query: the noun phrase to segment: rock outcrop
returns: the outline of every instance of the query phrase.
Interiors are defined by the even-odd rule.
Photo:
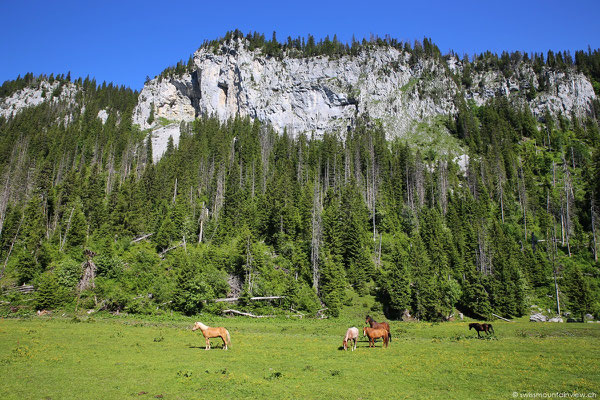
[[[373,47],[355,56],[298,58],[288,57],[278,58],[264,56],[260,50],[249,51],[243,40],[222,45],[219,53],[215,54],[208,48],[201,48],[193,56],[193,67],[190,72],[175,77],[157,78],[148,82],[140,93],[138,104],[134,111],[133,122],[142,128],[154,131],[153,137],[158,137],[157,129],[162,128],[165,124],[192,120],[201,115],[213,115],[224,121],[235,116],[248,117],[270,124],[279,133],[286,129],[293,136],[301,133],[321,135],[326,131],[343,132],[355,125],[359,116],[368,115],[373,120],[380,122],[388,137],[401,136],[412,130],[416,122],[456,112],[455,96],[459,95],[480,105],[497,95],[504,95],[518,103],[528,103],[534,115],[541,117],[545,112],[582,115],[587,113],[595,96],[592,85],[584,75],[572,70],[561,72],[544,67],[541,73],[536,74],[530,62],[520,62],[509,77],[496,70],[484,70],[472,73],[472,83],[466,88],[457,77],[463,72],[462,62],[453,57],[447,59],[423,58],[415,62],[409,53],[390,47]]]
[[[147,82],[140,94],[133,115],[133,122],[152,136],[155,161],[162,156],[170,136],[178,144],[180,123],[192,121],[199,116],[212,115],[223,121],[238,116],[261,120],[280,132],[286,131],[293,136],[303,133],[319,136],[326,132],[343,132],[355,126],[360,117],[365,116],[381,125],[388,138],[403,136],[417,131],[418,123],[457,112],[457,97],[480,105],[499,95],[505,96],[517,104],[528,104],[535,116],[541,117],[548,111],[554,115],[586,115],[596,97],[589,79],[572,68],[556,70],[544,66],[534,71],[531,61],[518,61],[510,69],[510,73],[502,72],[495,67],[469,67],[469,79],[464,79],[465,65],[455,57],[413,57],[411,53],[388,46],[365,46],[358,55],[335,57],[268,57],[258,49],[250,51],[244,38],[221,45],[216,55],[208,46],[196,51],[186,73],[159,77]],[[73,83],[40,81],[34,86],[22,89],[0,100],[0,116],[9,118],[27,107],[38,105],[45,101],[74,103],[78,88]],[[101,110],[98,116],[104,124],[109,116],[107,110]]]
[[[76,86],[71,83],[62,83],[58,81],[50,82],[46,80],[42,80],[34,87],[27,87],[14,93],[7,97],[0,99],[0,117],[9,118],[20,112],[26,108],[39,105],[46,101],[74,103],[77,90]]]
[[[547,322],[548,318],[544,315],[540,313],[535,313],[530,316],[530,322]]]

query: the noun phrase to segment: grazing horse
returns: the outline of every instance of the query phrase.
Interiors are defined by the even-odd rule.
[[[390,343],[392,341],[392,337],[390,327],[388,323],[386,322],[376,322],[373,318],[368,315],[367,315],[365,320],[366,321],[364,322],[369,324],[371,328],[381,329],[385,329],[388,333]]]
[[[343,346],[344,350],[347,350],[347,346],[348,340],[352,340],[353,341],[352,350],[356,349],[356,343],[359,335],[359,331],[356,327],[352,327],[347,330],[345,337],[343,341]]]
[[[478,337],[481,337],[480,332],[482,331],[489,335],[489,334],[493,333],[495,334],[492,324],[484,323],[483,324],[477,323],[470,323],[469,326],[469,330],[474,329],[477,331]]]
[[[369,347],[375,347],[375,339],[379,338],[383,338],[384,347],[387,347],[389,338],[388,331],[385,329],[372,328],[368,327],[363,327],[363,335],[369,337]]]
[[[210,350],[210,338],[214,338],[219,337],[223,340],[224,346],[224,350],[228,350],[228,343],[230,346],[231,342],[229,332],[223,327],[209,327],[200,322],[196,322],[191,330],[194,331],[200,329],[206,341],[206,346],[205,350]]]

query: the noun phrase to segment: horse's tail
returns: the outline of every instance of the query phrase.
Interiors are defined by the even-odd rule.
[[[392,329],[388,328],[388,334],[389,340],[391,343],[392,339],[392,335],[391,330]]]
[[[492,324],[489,324],[489,327],[493,334],[495,334],[494,328],[493,328]]]

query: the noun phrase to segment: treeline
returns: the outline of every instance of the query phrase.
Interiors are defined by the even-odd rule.
[[[251,32],[245,35],[238,29],[228,32],[221,38],[204,42],[200,48],[210,49],[214,54],[221,54],[224,50],[223,45],[236,47],[239,41],[250,51],[259,50],[266,56],[279,58],[288,57],[298,58],[324,56],[334,59],[345,56],[354,56],[374,48],[383,47],[391,47],[410,55],[409,64],[413,65],[424,59],[434,59],[445,61],[452,57],[460,59],[463,67],[458,82],[469,88],[471,84],[471,73],[491,70],[501,72],[507,79],[513,75],[521,63],[530,64],[536,74],[542,91],[544,84],[544,68],[556,71],[566,72],[574,69],[586,75],[592,83],[596,94],[600,96],[600,49],[577,50],[573,56],[570,51],[556,51],[549,50],[545,53],[530,53],[518,51],[504,51],[500,54],[487,51],[480,54],[461,56],[452,51],[444,55],[430,37],[422,40],[401,41],[386,34],[383,38],[373,34],[368,38],[357,39],[353,36],[349,43],[340,41],[336,36],[317,39],[309,34],[306,38],[301,36],[294,38],[289,36],[284,40],[279,41],[275,31],[269,41],[263,33]],[[169,67],[159,74],[158,79],[176,76],[192,72],[195,67],[192,55],[187,61],[181,60],[174,66]]]
[[[177,149],[171,142],[160,162],[152,164],[152,143],[130,125],[135,93],[115,88],[109,97],[101,86],[81,97],[85,111],[54,109],[47,103],[0,122],[1,182],[0,266],[3,284],[33,283],[37,288],[37,308],[49,308],[80,301],[83,306],[138,312],[162,312],[171,309],[188,314],[220,307],[205,300],[231,295],[250,296],[284,295],[284,308],[314,312],[326,305],[331,316],[337,315],[352,293],[376,295],[376,308],[397,319],[406,311],[423,320],[444,320],[457,310],[482,319],[493,313],[507,317],[521,316],[531,304],[555,309],[557,284],[561,307],[577,315],[600,312],[600,266],[597,261],[600,170],[598,121],[547,116],[543,124],[535,120],[527,109],[516,109],[502,97],[481,108],[460,102],[458,115],[447,119],[447,130],[462,141],[469,162],[449,159],[432,149],[412,149],[400,139],[388,140],[378,126],[363,118],[355,129],[343,135],[328,134],[321,138],[280,135],[256,121],[236,119],[223,124],[209,117],[184,125]],[[85,249],[93,250],[96,269],[95,287],[77,293]],[[96,116],[107,106],[111,111],[105,125]],[[73,123],[63,124],[66,114],[72,115]]]

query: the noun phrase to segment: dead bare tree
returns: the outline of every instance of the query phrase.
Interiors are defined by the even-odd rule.
[[[213,211],[212,213],[214,218],[217,219],[220,211],[223,206],[224,202],[225,188],[225,166],[221,164],[217,177],[216,189],[215,194],[215,200],[213,206]]]
[[[414,177],[413,179],[415,198],[418,208],[419,209],[423,207],[425,200],[425,178],[424,171],[425,167],[421,157],[420,152],[417,152],[415,159]]]
[[[489,246],[487,238],[487,234],[483,222],[482,222],[478,230],[477,234],[478,246],[476,252],[476,260],[478,268],[481,274],[488,275],[492,274],[492,261],[490,255]]]
[[[322,195],[321,188],[318,177],[314,185],[313,205],[312,212],[312,224],[311,247],[311,258],[313,277],[313,287],[318,293],[319,289],[320,272],[319,269],[319,256],[322,233],[321,219],[322,213]]]
[[[439,192],[440,190],[438,201],[444,215],[447,213],[447,207],[448,199],[447,201],[448,183],[448,174],[447,161],[440,160],[438,165],[439,181]]]
[[[113,186],[113,181],[115,172],[114,165],[114,151],[111,150],[110,153],[106,168],[108,173],[107,175],[106,186],[106,195],[108,196],[112,192]]]
[[[77,286],[78,295],[77,298],[76,310],[77,310],[82,291],[95,288],[95,273],[97,268],[91,259],[97,254],[92,251],[87,249],[83,252],[86,257],[86,261],[81,265],[82,270],[83,270],[81,278]],[[94,296],[94,301],[97,306],[97,299],[95,294]]]
[[[519,177],[518,182],[518,188],[519,202],[521,206],[523,218],[524,232],[524,240],[527,240],[527,196],[524,175],[521,159],[519,157],[519,168],[518,173]]]
[[[85,249],[84,254],[86,257],[86,261],[82,265],[82,269],[83,271],[82,276],[77,286],[78,291],[80,292],[91,288],[95,288],[95,277],[96,265],[93,263],[92,258],[97,255],[93,251]]]
[[[14,237],[9,248],[9,250],[1,271],[0,274],[0,280],[4,275],[4,273],[9,259],[19,234],[24,218],[24,214],[23,213],[21,218]]]
[[[251,248],[251,237],[252,236],[248,235],[246,241],[246,262],[245,266],[246,272],[246,280],[248,287],[248,293],[252,296],[254,282],[253,259]]]
[[[62,252],[67,239],[68,232],[70,228],[73,214],[74,210],[75,207],[72,207],[66,227],[64,234],[64,236],[60,239],[62,239],[60,242],[60,251]]]
[[[261,162],[262,168],[262,194],[264,194],[266,190],[267,177],[269,173],[269,160],[270,156],[273,146],[273,140],[266,127],[262,127],[260,133]]]
[[[496,187],[498,194],[500,204],[501,212],[501,219],[504,224],[504,192],[503,188],[506,181],[506,173],[499,156],[497,153],[495,161],[495,174],[497,178]]]
[[[591,207],[590,207],[592,231],[593,241],[593,247],[594,261],[598,263],[598,248],[596,236],[596,221],[597,215],[596,217],[595,202],[595,193],[593,190],[592,192]]]
[[[205,206],[203,201],[202,205],[201,212],[200,210],[199,223],[200,227],[199,228],[198,243],[201,243],[203,238],[203,234],[204,222],[208,217],[208,210]]]
[[[570,245],[570,234],[572,230],[572,213],[574,201],[574,195],[571,177],[567,162],[563,153],[563,187],[564,191],[563,202],[564,206],[561,204],[561,221],[564,228],[564,235],[566,242],[569,257],[571,256]]]

